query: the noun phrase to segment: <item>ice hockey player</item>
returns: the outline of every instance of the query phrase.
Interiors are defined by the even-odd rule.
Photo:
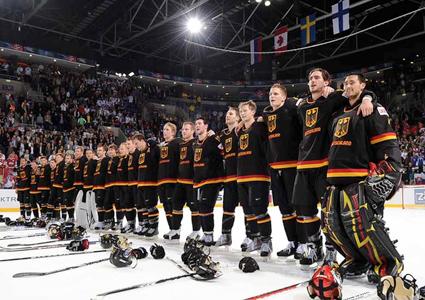
[[[31,210],[34,216],[34,218],[39,218],[39,208],[38,206],[41,202],[41,191],[38,190],[38,184],[40,171],[36,160],[32,160],[31,163],[30,194],[30,198]]]
[[[117,152],[118,148],[115,144],[108,146],[108,154],[109,158],[106,178],[105,181],[105,218],[103,226],[105,230],[113,229],[115,224],[114,208],[113,205],[117,203],[115,203],[115,196],[114,192],[116,183],[116,176],[118,163],[120,158]]]
[[[213,235],[214,227],[214,208],[220,188],[224,181],[224,174],[222,153],[222,148],[219,137],[215,135],[208,137],[208,124],[206,120],[202,118],[198,118],[195,123],[195,129],[198,137],[196,142],[194,142],[194,175],[193,186],[195,195],[201,218],[201,224],[204,235],[200,240],[207,246],[214,245]]]
[[[236,125],[240,122],[239,109],[230,106],[226,114],[226,124],[228,127],[221,132],[219,136],[220,137],[220,141],[223,147],[223,154],[225,169],[225,176],[223,196],[222,234],[216,242],[216,246],[230,246],[232,243],[232,238],[231,233],[235,219],[235,209],[239,203],[237,181],[237,161],[238,139],[235,130]],[[245,217],[244,217],[246,236],[250,236],[250,230]]]
[[[179,146],[181,139],[175,137],[177,132],[177,126],[169,122],[163,126],[163,136],[165,141],[160,146],[160,157],[158,169],[158,195],[162,204],[163,204],[167,221],[170,231],[162,236],[165,240],[169,240],[173,225],[172,220],[172,198],[178,175],[179,153]]]
[[[298,246],[298,241],[297,226],[295,209],[292,204],[293,187],[295,182],[299,145],[302,138],[302,128],[298,119],[297,106],[297,99],[287,99],[287,91],[285,87],[279,84],[275,84],[270,88],[269,97],[270,106],[266,107],[263,112],[262,117],[267,126],[268,143],[267,152],[267,158],[270,166],[271,184],[273,199],[274,204],[279,206],[280,211],[287,239],[289,243],[287,247],[276,254],[281,257],[287,257],[293,255],[297,255],[296,250]]]
[[[174,190],[172,204],[173,202],[173,230],[169,237],[172,242],[179,242],[181,222],[183,217],[183,208],[186,203],[191,210],[192,232],[189,236],[194,238],[199,237],[201,225],[201,223],[198,203],[195,198],[193,191],[193,175],[194,177],[193,160],[194,156],[193,153],[194,135],[195,127],[192,122],[184,122],[182,128],[182,135],[183,139],[179,146],[179,162],[177,183]]]
[[[41,155],[40,160],[41,163],[40,172],[38,185],[38,189],[41,193],[41,217],[42,219],[46,219],[47,215],[47,207],[50,191],[50,176],[51,170],[46,157]]]
[[[120,230],[124,229],[123,226],[124,211],[123,204],[125,200],[127,186],[128,180],[128,150],[125,142],[120,144],[119,150],[119,154],[120,158],[117,166],[116,185],[114,190],[117,219],[117,225],[115,226],[115,230]]]
[[[62,212],[63,217],[65,214],[65,221],[67,213],[68,220],[66,221],[73,223],[74,221],[74,213],[75,207],[74,203],[75,195],[75,191],[76,189],[74,185],[75,173],[75,168],[74,163],[73,154],[65,154],[65,165],[63,175],[63,203],[66,208],[66,212]]]
[[[272,252],[271,229],[271,219],[268,213],[270,181],[271,181],[266,153],[267,149],[267,129],[264,123],[255,121],[254,117],[258,106],[251,100],[239,104],[239,112],[243,123],[243,127],[239,132],[237,172],[238,192],[239,200],[242,205],[250,229],[251,236],[247,236],[241,246],[243,252],[250,252],[256,250],[260,250],[260,255],[265,258],[269,258]]]
[[[357,275],[368,269],[367,276],[370,282],[379,283],[381,277],[388,275],[397,276],[403,269],[403,259],[390,239],[383,220],[384,203],[394,195],[401,185],[401,155],[396,135],[391,126],[391,120],[385,108],[379,105],[371,115],[365,118],[357,114],[357,110],[361,104],[362,94],[366,86],[365,77],[357,72],[346,77],[344,83],[345,91],[349,99],[349,103],[339,111],[332,124],[332,141],[329,153],[329,165],[327,175],[328,181],[331,185],[322,204],[322,224],[324,232],[335,247],[346,259],[340,266],[348,273]]]
[[[17,187],[18,201],[20,204],[20,209],[21,217],[29,220],[31,215],[30,202],[30,179],[31,167],[23,156],[20,160],[20,166],[17,172]]]
[[[93,190],[95,194],[95,199],[98,217],[98,222],[99,223],[95,224],[95,229],[103,229],[103,223],[105,219],[105,185],[106,179],[109,160],[110,158],[106,156],[108,148],[106,145],[99,144],[97,147],[97,154],[98,158],[95,171],[93,177],[94,175],[93,184]]]
[[[160,153],[160,149],[154,140],[146,141],[144,134],[138,133],[133,138],[133,142],[139,151],[139,157],[137,158],[138,164],[138,188],[140,196],[138,198],[138,209],[141,209],[143,213],[147,215],[147,217],[142,224],[142,229],[136,233],[140,236],[143,236],[150,239],[157,237],[159,233],[158,231],[159,213],[157,208],[158,196],[157,189],[158,167]]]

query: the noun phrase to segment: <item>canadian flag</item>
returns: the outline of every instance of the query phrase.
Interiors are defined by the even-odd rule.
[[[274,43],[274,47],[275,51],[285,51],[287,50],[288,34],[288,28],[289,27],[285,26],[275,30]],[[275,52],[275,55],[278,56],[284,52]]]

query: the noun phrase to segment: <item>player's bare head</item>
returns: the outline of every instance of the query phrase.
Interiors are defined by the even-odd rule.
[[[112,157],[117,155],[118,147],[114,144],[113,144],[109,146],[108,149],[108,154],[111,158]]]
[[[353,99],[358,98],[365,88],[366,84],[366,80],[363,74],[359,73],[351,73],[345,78],[344,83],[344,89],[346,94],[349,99]]]
[[[56,163],[55,159],[50,159],[49,164],[51,168],[55,168],[56,167]]]
[[[91,149],[87,149],[86,152],[86,156],[88,160],[92,159],[94,155],[94,151]]]
[[[282,85],[278,84],[274,84],[271,88],[269,94],[269,98],[270,106],[272,106],[274,110],[282,106],[287,96],[287,92],[286,88]]]
[[[331,78],[329,73],[325,70],[321,68],[314,68],[309,72],[308,81],[309,79],[308,85],[311,93],[321,93],[325,87],[330,85],[331,81]]]
[[[119,150],[119,154],[120,156],[124,156],[128,154],[128,151],[127,144],[124,142],[120,144]]]
[[[249,101],[243,102],[239,104],[239,111],[241,119],[245,122],[250,121],[254,118],[256,112],[257,106],[254,101],[250,100]]]
[[[72,163],[74,159],[74,155],[70,154],[67,154],[65,157],[65,163],[68,164]]]
[[[84,153],[84,148],[81,146],[77,146],[75,149],[75,156],[77,159],[82,157]]]
[[[133,139],[133,143],[138,150],[141,150],[146,147],[145,137],[143,133],[139,133],[139,134],[134,135],[132,139]]]
[[[31,162],[31,166],[33,169],[37,168],[37,161],[36,160],[32,160]]]
[[[206,133],[208,129],[208,123],[204,118],[200,117],[201,118],[197,118],[195,122],[195,129],[198,136]]]
[[[24,157],[23,156],[20,160],[20,162],[21,166],[25,166],[27,163],[27,159]]]
[[[187,140],[192,139],[195,131],[195,127],[194,123],[190,122],[184,122],[182,128],[182,136],[184,140]]]
[[[136,148],[134,142],[133,144],[133,140],[130,138],[128,138],[126,142],[127,150],[128,148],[129,153],[133,153],[134,152]]]
[[[42,156],[41,155],[40,160],[42,166],[46,166],[48,161],[46,156]]]
[[[102,158],[106,156],[107,149],[108,149],[106,145],[102,144],[99,144],[97,148],[97,156],[100,158]]]
[[[240,116],[238,108],[233,107],[229,107],[229,108],[226,114],[226,125],[230,126],[234,125],[240,121]]]
[[[170,122],[168,122],[164,125],[163,130],[163,136],[165,140],[167,142],[172,140],[175,136],[177,132],[177,126],[174,124]]]
[[[57,153],[56,156],[56,163],[59,163],[63,161],[64,157],[62,153]]]

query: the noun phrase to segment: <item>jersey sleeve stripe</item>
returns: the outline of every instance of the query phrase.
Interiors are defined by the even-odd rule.
[[[393,139],[397,139],[397,137],[395,133],[389,132],[391,133],[387,133],[376,136],[370,138],[370,143],[373,145],[384,141]]]

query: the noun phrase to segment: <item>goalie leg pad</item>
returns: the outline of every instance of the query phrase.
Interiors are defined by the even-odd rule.
[[[395,247],[384,228],[385,222],[377,215],[374,212],[368,201],[364,192],[364,183],[362,182],[359,184],[352,184],[342,189],[340,196],[340,207],[342,220],[345,232],[353,243],[358,249],[365,259],[369,261],[373,267],[373,272],[380,277],[388,275],[398,275],[403,269],[402,257],[395,248]]]
[[[349,237],[345,232],[340,213],[340,204],[339,200],[340,194],[340,189],[332,185],[326,192],[321,208],[321,225],[328,242],[331,243],[338,252],[345,257],[346,261],[364,262],[365,260],[362,254],[358,250],[355,244],[352,243]]]

